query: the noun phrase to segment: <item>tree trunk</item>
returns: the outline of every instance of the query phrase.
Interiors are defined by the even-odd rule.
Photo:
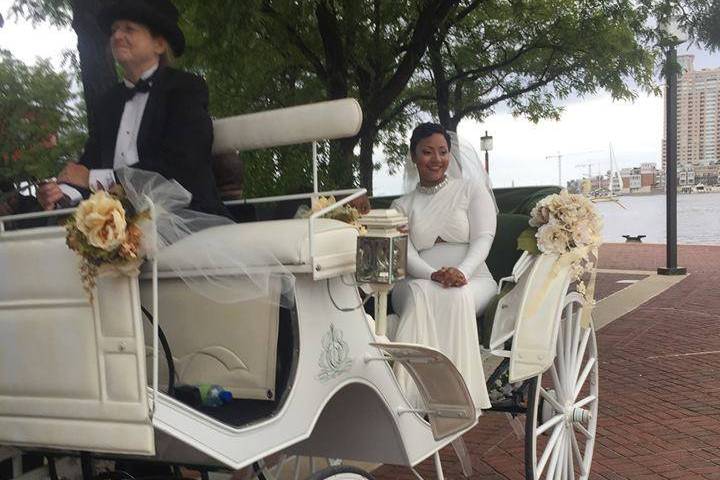
[[[377,131],[374,129],[369,129],[361,133],[360,142],[360,156],[359,160],[360,180],[360,186],[367,189],[368,196],[373,196],[373,175],[374,171],[373,156],[373,152],[377,136]]]
[[[446,129],[450,131],[457,132],[457,129],[459,124],[463,117],[457,116],[448,117],[447,124],[443,123],[443,125]]]
[[[428,53],[433,74],[437,110],[440,124],[448,130],[451,122],[449,85],[443,63],[440,41],[436,39],[428,46]]]
[[[110,52],[108,36],[101,30],[97,23],[97,14],[104,2],[96,0],[72,0],[73,19],[72,26],[78,37],[78,48],[82,80],[87,111],[89,129],[93,128],[99,114],[99,103],[102,95],[117,82],[115,63]]]
[[[333,141],[331,144],[331,151],[328,169],[329,177],[329,181],[325,188],[350,188],[355,186],[354,161],[354,155],[353,151],[358,139],[354,137]]]

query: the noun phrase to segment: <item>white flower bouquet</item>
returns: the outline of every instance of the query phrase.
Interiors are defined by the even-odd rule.
[[[143,260],[142,233],[139,223],[150,218],[149,211],[137,213],[126,200],[124,193],[119,186],[109,192],[99,191],[80,203],[74,215],[67,220],[65,224],[67,245],[81,257],[80,272],[84,287],[91,298],[99,270],[109,268],[127,274],[136,272]]]
[[[602,242],[602,220],[591,200],[582,195],[569,193],[565,189],[558,194],[549,195],[540,201],[531,212],[530,227],[519,236],[518,248],[533,254],[545,253],[558,255],[571,265],[572,278],[577,282],[577,291],[587,297],[586,288],[582,279],[585,274],[591,272],[594,266],[593,257],[597,258],[597,250]]]

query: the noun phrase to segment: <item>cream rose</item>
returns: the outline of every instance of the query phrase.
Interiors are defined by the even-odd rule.
[[[112,251],[121,245],[126,240],[126,224],[125,212],[120,201],[116,200],[103,191],[98,191],[87,200],[82,202],[76,211],[75,218],[77,227],[85,236],[89,244],[106,251]]]

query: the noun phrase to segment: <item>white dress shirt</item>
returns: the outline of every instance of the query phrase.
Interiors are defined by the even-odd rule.
[[[139,156],[137,148],[137,140],[144,112],[149,96],[149,92],[137,92],[133,97],[125,103],[117,135],[113,164],[113,169],[91,169],[89,173],[89,190],[94,191],[101,189],[107,190],[115,184],[114,170],[124,167],[134,165],[139,162]],[[75,205],[83,199],[80,192],[71,186],[64,184],[58,185],[66,196],[70,198],[71,204]],[[158,68],[158,64],[142,73],[141,78],[146,80],[153,75]],[[133,88],[134,84],[125,78],[123,81],[128,88]]]

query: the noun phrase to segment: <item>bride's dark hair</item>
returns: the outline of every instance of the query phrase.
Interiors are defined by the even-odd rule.
[[[442,125],[430,122],[422,123],[415,127],[412,133],[410,141],[410,152],[413,157],[415,154],[415,150],[420,140],[427,138],[435,134],[441,134],[445,137],[449,150],[451,147],[451,139],[447,131]]]

